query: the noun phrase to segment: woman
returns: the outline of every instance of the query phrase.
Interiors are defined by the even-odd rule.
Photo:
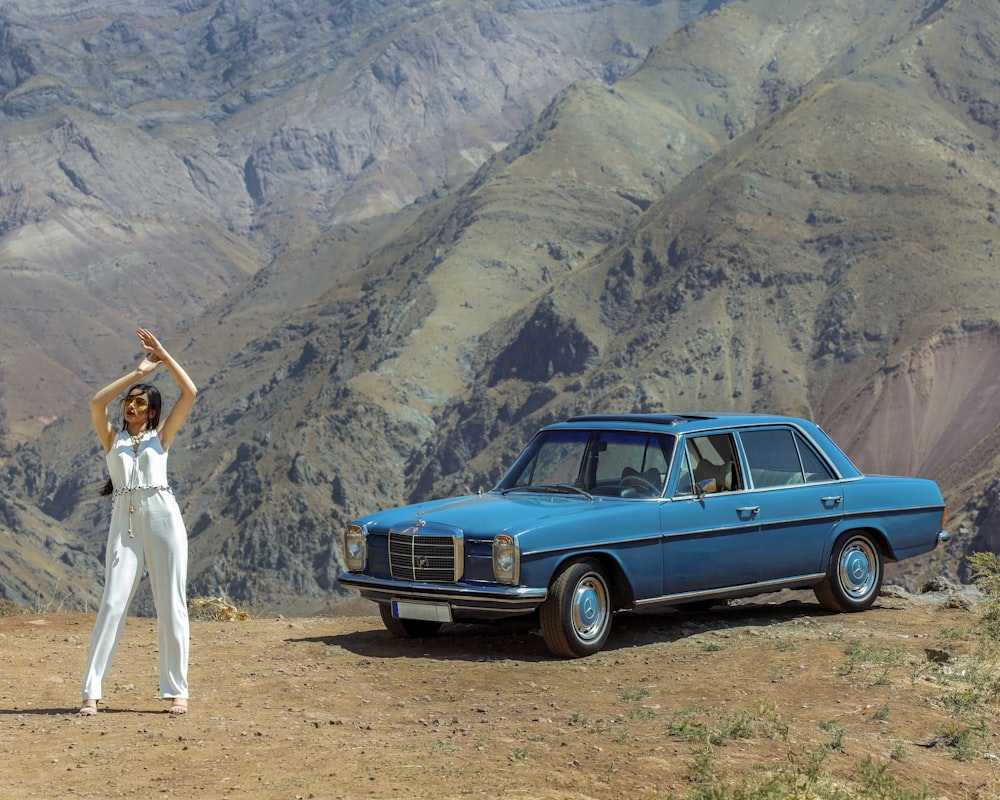
[[[87,666],[83,682],[81,716],[96,715],[104,680],[108,674],[123,631],[128,608],[138,588],[144,570],[148,570],[157,619],[161,698],[172,700],[168,712],[182,714],[187,712],[189,629],[186,594],[187,534],[177,503],[167,483],[167,453],[175,435],[192,408],[198,390],[187,374],[148,329],[139,328],[137,332],[145,355],[136,368],[97,392],[91,400],[92,419],[104,449],[111,479],[104,493],[113,494],[112,520],[107,544],[104,592],[91,639]],[[142,381],[163,363],[180,389],[180,396],[167,417],[161,420],[161,396],[155,387]],[[126,387],[121,430],[116,432],[108,412],[108,405]]]

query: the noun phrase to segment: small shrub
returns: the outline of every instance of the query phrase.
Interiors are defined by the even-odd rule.
[[[528,752],[526,748],[520,747],[515,747],[511,752],[509,758],[511,761],[526,760],[528,757]]]
[[[902,758],[906,752],[898,746],[889,762],[877,763],[870,757],[854,764],[854,779],[846,784],[829,773],[827,763],[830,747],[814,747],[794,745],[789,734],[788,725],[779,721],[775,712],[772,726],[781,730],[787,751],[781,765],[774,768],[759,765],[754,774],[737,782],[729,783],[720,776],[713,747],[705,744],[692,751],[693,761],[688,764],[688,780],[693,786],[684,800],[928,800],[931,791],[925,787],[917,791],[911,791],[899,786],[890,771],[893,762]],[[824,730],[836,727],[836,723],[823,723]],[[677,795],[667,794],[668,800],[678,800]]]
[[[967,561],[972,579],[986,598],[988,603],[1000,604],[1000,555],[990,552],[977,552],[968,556]]]
[[[621,699],[628,701],[636,701],[650,697],[650,690],[644,687],[641,687],[633,690],[624,690],[621,694]]]
[[[237,607],[220,597],[196,597],[189,600],[189,613],[193,619],[205,621],[243,621],[253,619],[250,613]]]
[[[10,600],[4,598],[0,598],[0,617],[6,617],[23,615],[29,613],[29,609],[22,605]]]
[[[773,708],[767,704],[761,704],[755,713],[744,711],[730,713],[720,719],[712,719],[713,715],[701,709],[693,709],[676,714],[667,726],[667,733],[685,741],[717,745],[729,740],[740,739],[749,739],[759,736],[774,738],[787,734],[787,725],[781,722]],[[701,720],[698,716],[705,716],[709,719]]]
[[[982,644],[987,649],[995,651],[1000,647],[1000,555],[989,552],[978,552],[968,556],[967,561],[972,579],[985,597],[985,609],[977,626],[982,634]]]
[[[908,791],[898,786],[895,777],[888,773],[891,762],[876,764],[869,755],[865,760],[857,763],[854,770],[861,783],[861,791],[860,798],[875,800],[925,800],[931,796],[930,790],[926,787],[917,792]]]
[[[873,644],[864,644],[858,639],[851,639],[845,649],[845,653],[848,657],[847,662],[836,671],[843,677],[867,674],[867,679],[863,682],[856,682],[852,685],[871,686],[888,684],[891,672],[894,667],[903,667],[906,662],[906,650],[899,646],[886,647]]]
[[[832,740],[826,745],[829,749],[837,751],[843,750],[843,742],[846,731],[835,721],[831,720],[826,722],[819,722],[820,729],[833,734]]]
[[[940,726],[936,731],[935,742],[947,748],[954,758],[959,761],[972,761],[980,757],[981,753],[977,743],[984,735],[983,725],[979,722],[969,725],[952,721]]]

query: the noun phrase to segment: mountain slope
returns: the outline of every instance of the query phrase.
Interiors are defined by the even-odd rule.
[[[814,415],[833,429],[866,468],[924,472],[942,467],[913,459],[920,451],[904,447],[895,462],[865,459],[852,430],[839,421],[858,416],[846,400],[866,386],[888,358],[904,359],[954,326],[984,325],[995,303],[982,281],[988,261],[970,271],[954,312],[914,313],[948,291],[953,278],[916,257],[938,250],[950,227],[962,232],[957,249],[983,221],[974,185],[996,185],[987,133],[943,110],[918,86],[903,84],[899,95],[884,88],[880,69],[899,54],[876,55],[885,36],[904,38],[915,22],[905,14],[848,32],[822,65],[771,67],[775,52],[761,47],[753,64],[737,60],[720,78],[714,53],[742,51],[725,37],[746,35],[745,3],[658,47],[646,66],[610,90],[581,84],[564,94],[521,137],[457,192],[427,210],[401,245],[378,254],[365,267],[365,283],[353,296],[338,289],[321,313],[302,312],[317,365],[308,383],[296,382],[314,400],[291,405],[279,428],[299,417],[302,433],[277,461],[262,448],[255,463],[272,463],[270,491],[280,494],[279,466],[298,456],[315,467],[309,483],[331,486],[331,534],[345,517],[388,502],[487,488],[530,433],[544,422],[580,411],[701,408],[790,411]],[[714,114],[678,115],[679,102],[663,91],[680,72],[698,73],[698,56],[713,64],[701,68],[704,102],[685,101]],[[952,162],[971,141],[975,177],[954,189]],[[755,91],[727,89],[746,73],[762,76]],[[773,117],[774,76],[791,88]],[[844,65],[847,53],[870,40],[872,56]],[[728,123],[739,115],[752,128],[731,141]],[[895,281],[881,281],[882,270],[899,274]],[[941,204],[957,213],[940,219]]]
[[[987,46],[998,31],[996,10],[967,3],[920,20],[917,34],[904,22],[895,36],[903,53],[920,53],[922,69],[900,64],[897,49],[845,69],[839,57],[777,115],[735,141],[646,211],[627,234],[485,340],[473,389],[454,401],[440,428],[451,432],[415,461],[417,497],[473,489],[496,480],[500,458],[543,422],[583,410],[655,410],[659,409],[780,410],[811,415],[826,425],[865,470],[924,474],[939,479],[962,509],[966,482],[996,473],[996,409],[997,297],[993,243],[998,162],[992,127],[979,121],[974,110],[987,101],[989,71],[945,67],[970,28],[978,29],[982,51],[965,50],[974,63],[994,58]],[[528,383],[495,370],[495,362],[565,364],[565,337],[530,335],[545,318],[548,330],[575,330],[576,348],[595,354],[586,367]],[[949,82],[961,86],[962,105],[938,90]],[[478,456],[470,463],[456,463],[455,450]]]
[[[319,610],[337,598],[340,526],[353,515],[402,500],[487,488],[538,425],[577,412],[715,409],[803,413],[823,423],[865,470],[920,473],[939,479],[965,533],[948,562],[922,561],[912,574],[958,570],[956,555],[994,519],[997,472],[994,412],[997,307],[992,243],[1000,178],[990,91],[1000,30],[996,6],[985,2],[876,5],[858,0],[819,5],[760,0],[723,5],[655,47],[643,66],[609,86],[585,79],[558,95],[525,130],[459,187],[437,192],[379,222],[353,223],[296,245],[177,333],[175,350],[203,388],[182,447],[171,459],[191,532],[192,589],[298,613]],[[69,531],[88,531],[79,547],[94,554],[103,538],[100,506],[86,499],[100,480],[100,462],[84,424],[60,417],[17,458],[44,476],[44,509]],[[81,442],[67,464],[58,462],[67,442]]]
[[[4,293],[0,321],[13,355],[0,354],[0,372],[20,379],[0,397],[9,434],[22,440],[38,433],[48,417],[32,401],[45,387],[27,363],[51,359],[49,346],[70,336],[79,344],[55,360],[53,376],[82,397],[95,382],[64,366],[70,359],[103,376],[119,368],[103,337],[108,330],[126,337],[141,323],[166,335],[228,289],[237,287],[280,254],[342,224],[392,213],[443,185],[459,183],[528,124],[557,91],[583,75],[609,81],[638,65],[650,46],[677,28],[690,14],[677,2],[630,3],[544,0],[522,7],[467,0],[433,3],[294,0],[198,0],[172,3],[45,0],[0,8],[0,247],[0,277],[15,288]],[[54,327],[44,341],[21,333],[28,327],[53,324],[52,314],[73,313],[74,303],[104,309],[102,324]],[[49,293],[43,311],[29,300],[32,292]]]

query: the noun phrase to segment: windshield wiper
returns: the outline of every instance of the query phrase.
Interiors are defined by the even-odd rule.
[[[526,485],[519,485],[507,488],[501,493],[505,495],[509,492],[518,491],[545,493],[580,494],[592,500],[594,496],[585,490],[571,483],[566,483],[562,484],[548,484]]]

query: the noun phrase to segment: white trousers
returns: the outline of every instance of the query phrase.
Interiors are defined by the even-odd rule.
[[[99,700],[122,635],[129,607],[139,587],[144,571],[148,570],[157,619],[159,658],[159,691],[162,698],[188,698],[189,625],[186,593],[188,550],[187,534],[175,499],[169,491],[153,490],[121,495],[115,498],[107,547],[104,592],[93,630],[82,688],[82,698]]]

